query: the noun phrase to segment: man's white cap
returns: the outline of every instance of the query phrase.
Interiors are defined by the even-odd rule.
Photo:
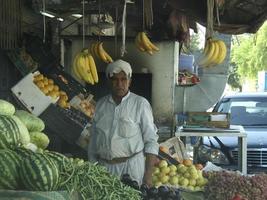
[[[106,76],[107,78],[112,77],[114,73],[118,73],[122,71],[129,77],[133,76],[132,75],[132,72],[131,65],[127,62],[120,59],[117,60],[113,62],[108,64],[106,70]]]

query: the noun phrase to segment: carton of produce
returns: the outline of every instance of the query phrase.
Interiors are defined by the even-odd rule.
[[[27,109],[29,111],[35,115],[38,116],[51,104],[55,104],[57,102],[58,98],[55,94],[55,96],[49,96],[44,93],[36,83],[35,80],[35,76],[40,75],[38,71],[34,73],[30,73],[27,75],[22,79],[14,86],[10,89],[15,96]]]
[[[188,159],[188,155],[187,155],[185,147],[183,143],[180,139],[181,138],[175,137],[173,137],[169,139],[162,143],[160,143],[160,151],[161,151],[167,154],[180,163],[185,159]]]
[[[95,109],[95,101],[93,99],[93,95],[89,94],[86,98],[83,94],[80,94],[73,97],[70,102],[70,105],[76,109],[82,112],[86,115],[91,119],[93,117]]]

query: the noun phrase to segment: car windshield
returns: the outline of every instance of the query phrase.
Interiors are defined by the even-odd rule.
[[[230,117],[231,121],[230,123],[235,125],[252,126],[267,126],[267,97],[249,97],[243,98],[224,98],[220,103],[215,106],[214,110],[215,112],[219,112],[230,113],[231,119]]]

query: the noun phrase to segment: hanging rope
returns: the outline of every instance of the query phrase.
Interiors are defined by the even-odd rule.
[[[153,24],[153,9],[152,0],[143,0],[143,18],[144,18],[143,20],[145,25],[145,29],[146,28],[152,29],[151,28]]]
[[[98,7],[98,19],[97,23],[98,29],[97,33],[98,35],[98,41],[101,41],[100,31],[101,33],[100,25],[101,11],[101,0],[99,0]]]
[[[43,16],[43,43],[45,43],[46,39],[46,18],[44,14]],[[42,1],[43,12],[46,12],[46,9],[45,0]]]
[[[85,46],[85,1],[83,0],[82,5],[83,19],[83,40],[82,43],[84,49]]]
[[[215,1],[216,17],[218,25],[219,27],[221,25],[219,15],[219,6],[217,1]]]
[[[212,37],[214,32],[213,27],[214,23],[213,25],[213,20],[214,4],[214,0],[207,0],[207,22],[206,35],[206,39],[210,38]]]
[[[114,44],[115,50],[115,56],[117,59],[118,55],[118,8],[116,5],[115,12],[115,46]]]
[[[126,47],[125,43],[126,35],[126,14],[127,0],[125,0],[124,5],[122,20],[122,40],[121,53],[121,57],[123,57],[126,52]]]
[[[142,16],[142,31],[145,31],[145,2],[144,1],[146,0],[143,0],[142,3],[143,3]]]

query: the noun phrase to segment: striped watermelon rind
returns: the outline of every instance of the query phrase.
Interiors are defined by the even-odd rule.
[[[19,158],[17,154],[13,151],[8,149],[1,149],[0,152],[0,166],[1,172],[0,185],[0,189],[10,189],[14,190],[19,188],[19,176],[18,172],[19,162]]]
[[[25,189],[33,191],[51,191],[56,190],[58,185],[59,179],[59,172],[54,162],[46,156],[43,154],[38,153],[34,153],[27,157],[23,160],[22,165],[19,171],[20,178],[25,188]]]
[[[20,163],[21,166],[23,161],[23,160],[29,156],[35,153],[32,151],[32,150],[24,148],[25,147],[18,147],[13,150],[17,155],[18,155]]]
[[[10,149],[19,146],[20,132],[19,128],[15,121],[9,116],[0,115],[0,149]]]
[[[66,163],[66,164],[69,163],[69,158],[62,154],[58,152],[52,151],[45,151],[45,155],[49,157],[56,165],[59,170],[61,171],[63,168],[63,164]]]
[[[19,133],[19,143],[23,145],[27,145],[30,141],[30,137],[29,132],[26,126],[25,125],[17,116],[13,115],[14,116],[10,116],[15,122],[17,125]]]

